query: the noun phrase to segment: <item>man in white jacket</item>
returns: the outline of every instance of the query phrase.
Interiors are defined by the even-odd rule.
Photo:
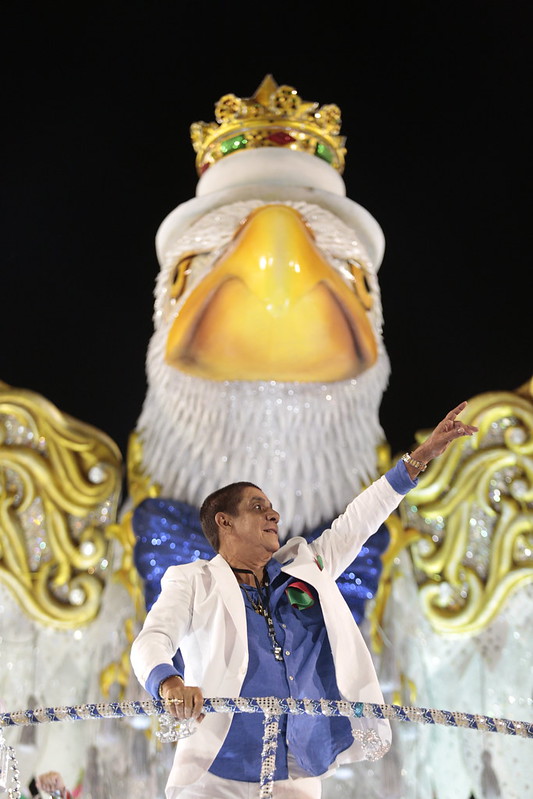
[[[258,797],[261,761],[262,714],[202,714],[203,697],[271,696],[384,703],[369,650],[335,581],[354,560],[367,538],[383,523],[416,481],[417,475],[457,437],[473,434],[478,429],[455,418],[466,406],[465,401],[447,414],[427,440],[359,495],[323,534],[309,544],[302,536],[290,539],[281,548],[278,537],[279,516],[264,493],[254,484],[243,482],[221,488],[204,501],[200,514],[204,533],[218,554],[214,558],[168,568],[163,578],[161,592],[132,647],[131,660],[137,679],[155,697],[163,698],[177,719],[193,718],[202,722],[195,734],[179,741],[166,789],[167,799],[231,799]],[[382,757],[389,749],[391,738],[389,722],[378,719],[290,715],[282,717],[274,775],[274,795],[299,799],[319,799],[322,778],[342,763]],[[179,648],[184,658],[185,672],[179,675],[172,660]]]

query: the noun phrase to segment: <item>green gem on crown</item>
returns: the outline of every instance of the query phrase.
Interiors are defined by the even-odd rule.
[[[317,143],[315,151],[315,155],[321,158],[330,164],[333,162],[334,157],[333,153],[330,148],[321,143]]]
[[[220,145],[220,150],[223,155],[226,155],[230,153],[243,148],[247,146],[248,142],[244,135],[239,135],[226,140]]]

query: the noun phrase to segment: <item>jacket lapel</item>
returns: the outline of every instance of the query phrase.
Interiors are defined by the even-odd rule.
[[[216,555],[209,563],[210,568],[214,581],[233,621],[238,634],[245,640],[247,636],[246,617],[245,609],[240,590],[236,579],[229,565],[221,555]]]
[[[319,589],[324,583],[322,568],[317,561],[312,558],[310,550],[306,547],[300,549],[295,556],[288,559],[280,564],[283,572],[309,583]]]

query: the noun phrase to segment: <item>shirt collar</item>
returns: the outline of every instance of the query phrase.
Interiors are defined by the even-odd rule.
[[[272,584],[273,580],[281,573],[282,566],[276,559],[272,559],[267,563],[265,568],[269,578],[269,582]]]

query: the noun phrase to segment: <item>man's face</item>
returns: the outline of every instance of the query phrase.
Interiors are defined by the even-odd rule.
[[[262,491],[254,487],[247,486],[243,489],[238,507],[237,514],[231,517],[232,532],[234,540],[238,547],[239,555],[244,558],[259,558],[275,553],[279,548],[278,530],[279,514],[273,509],[270,501]]]

